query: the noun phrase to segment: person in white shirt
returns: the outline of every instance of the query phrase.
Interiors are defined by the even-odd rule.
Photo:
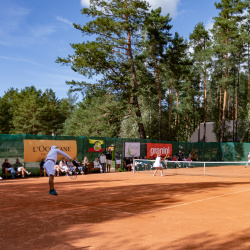
[[[94,168],[100,168],[100,172],[102,172],[102,170],[103,172],[102,167],[98,159],[99,158],[95,158],[94,164]]]
[[[154,176],[155,176],[159,168],[160,171],[161,169],[161,176],[163,176],[163,168],[161,162],[161,158],[160,154],[157,154],[156,160],[155,161],[153,165],[154,168],[156,169],[153,175]]]
[[[249,163],[250,163],[250,153],[249,151],[248,160],[248,161],[245,167],[247,168]]]
[[[104,174],[106,171],[106,156],[103,152],[100,157],[100,163],[102,167]]]
[[[59,164],[59,167],[61,171],[66,173],[67,175],[68,171],[68,164],[65,158],[62,158],[62,159]]]
[[[45,171],[46,169],[47,174],[49,177],[49,185],[50,189],[49,194],[54,195],[58,195],[55,189],[54,188],[54,183],[55,169],[54,167],[56,164],[58,154],[62,155],[68,158],[69,159],[71,159],[71,157],[67,154],[61,150],[59,150],[57,146],[52,146],[48,154],[47,155],[44,166]]]

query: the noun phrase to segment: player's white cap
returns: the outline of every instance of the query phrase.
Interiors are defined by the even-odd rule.
[[[51,149],[55,149],[59,147],[56,146],[52,146]]]

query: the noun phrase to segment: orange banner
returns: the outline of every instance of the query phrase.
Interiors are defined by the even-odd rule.
[[[76,156],[77,154],[77,145],[76,141],[72,140],[23,140],[24,148],[24,162],[36,162],[41,161],[41,160],[46,158],[47,155],[50,150],[51,146],[55,145],[56,146],[61,150],[68,154],[73,160]],[[58,160],[60,160],[63,156],[58,155]]]

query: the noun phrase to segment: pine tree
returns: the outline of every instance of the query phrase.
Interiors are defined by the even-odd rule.
[[[138,45],[142,38],[141,36],[145,18],[147,14],[149,6],[145,1],[137,0],[108,0],[104,1],[98,0],[92,0],[89,8],[82,9],[82,14],[93,18],[93,20],[83,26],[74,24],[75,28],[81,31],[85,35],[95,35],[95,40],[91,42],[85,42],[77,44],[70,44],[75,51],[75,54],[65,59],[58,58],[57,62],[70,65],[74,71],[78,72],[87,77],[92,77],[98,74],[103,74],[103,79],[99,81],[99,84],[103,84],[112,89],[114,94],[121,92],[126,96],[128,104],[128,109],[131,109],[133,113],[136,117],[140,138],[146,138],[145,130],[143,125],[141,112],[138,100],[138,93],[139,87],[135,63],[135,56],[138,52]],[[77,83],[73,81],[70,83],[80,89],[84,83]]]
[[[222,80],[224,90],[223,97],[223,108],[221,128],[221,134],[222,132],[221,140],[224,141],[225,124],[226,116],[227,101],[228,91],[228,85],[230,84],[229,71],[230,55],[233,51],[234,47],[233,40],[237,37],[238,31],[237,22],[241,19],[240,14],[242,13],[245,6],[241,0],[221,0],[221,2],[215,4],[216,8],[220,10],[219,16],[214,18],[215,22],[212,30],[214,37],[215,45],[214,43],[215,50],[220,51],[223,57],[225,62],[224,71],[224,76]]]
[[[203,142],[207,141],[206,140],[206,132],[207,110],[207,62],[211,57],[211,53],[210,48],[211,44],[209,34],[202,23],[198,23],[195,27],[193,33],[189,35],[191,45],[192,45],[194,52],[193,51],[193,56],[195,63],[197,63],[198,70],[198,74],[203,74],[204,100],[204,125],[203,138]]]
[[[155,10],[151,10],[150,15],[146,19],[145,23],[147,35],[147,39],[145,43],[148,62],[149,63],[149,67],[153,69],[156,80],[158,95],[158,126],[159,124],[158,133],[158,139],[161,140],[162,138],[162,96],[160,76],[161,67],[160,62],[162,59],[163,54],[170,40],[171,35],[169,32],[172,27],[173,26],[169,24],[171,20],[169,14],[166,16],[161,16],[161,7]]]

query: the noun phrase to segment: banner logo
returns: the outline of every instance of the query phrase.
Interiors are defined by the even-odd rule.
[[[125,157],[140,157],[140,143],[136,142],[126,142],[125,145]]]
[[[165,157],[166,156],[172,156],[172,144],[155,143],[147,143],[147,158],[151,158],[152,156],[154,159],[157,155],[158,154]]]
[[[104,142],[103,140],[97,140],[89,139],[89,148],[88,152],[103,152],[103,148]]]
[[[72,140],[23,140],[24,148],[24,162],[36,162],[46,158],[47,155],[51,148],[51,146],[55,145],[61,150],[69,155],[72,159],[76,157],[77,153],[77,145],[76,141]],[[58,160],[59,160],[63,157],[59,155],[58,155]]]

